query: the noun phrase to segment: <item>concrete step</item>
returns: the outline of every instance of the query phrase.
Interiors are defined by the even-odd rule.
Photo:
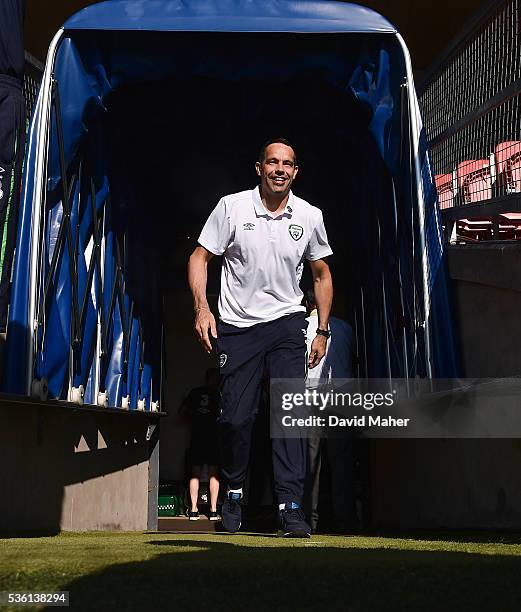
[[[186,532],[189,531],[193,532],[210,533],[214,533],[222,530],[222,525],[221,521],[210,521],[206,516],[202,516],[196,521],[191,521],[185,516],[180,516],[176,517],[158,517],[158,531]]]

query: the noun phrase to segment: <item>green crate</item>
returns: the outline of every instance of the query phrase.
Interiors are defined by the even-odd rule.
[[[173,517],[179,515],[179,506],[178,497],[174,495],[158,495],[158,516],[163,517]]]
[[[182,495],[167,494],[163,491],[161,491],[158,497],[158,516],[166,517],[181,516],[185,514],[186,508]]]

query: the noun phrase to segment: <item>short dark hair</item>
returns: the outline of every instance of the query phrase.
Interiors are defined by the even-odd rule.
[[[294,155],[294,162],[297,166],[297,155],[296,150],[292,143],[287,140],[288,139],[281,137],[277,137],[279,138],[274,138],[267,141],[263,144],[259,152],[258,160],[261,164],[264,161],[265,157],[266,150],[271,144],[275,144],[279,143],[289,147],[293,149]]]

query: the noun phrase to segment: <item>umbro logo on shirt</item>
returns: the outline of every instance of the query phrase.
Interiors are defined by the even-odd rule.
[[[254,223],[250,223],[248,222],[243,224],[243,229],[246,230],[253,230],[255,229],[255,225]]]

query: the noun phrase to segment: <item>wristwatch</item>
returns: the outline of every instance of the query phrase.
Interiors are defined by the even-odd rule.
[[[318,329],[317,327],[316,334],[322,336],[329,338],[331,337],[331,332],[330,330],[326,330]]]

